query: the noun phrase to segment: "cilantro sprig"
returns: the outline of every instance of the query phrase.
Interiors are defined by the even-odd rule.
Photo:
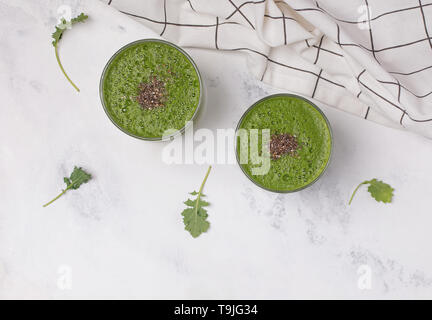
[[[388,184],[387,184],[382,181],[375,179],[371,179],[373,180],[368,180],[361,183],[357,186],[352,195],[350,199],[349,204],[350,205],[358,189],[363,185],[369,184],[368,189],[369,192],[373,198],[377,201],[381,201],[384,203],[389,203],[392,201],[394,189]]]
[[[193,238],[198,237],[201,233],[205,232],[209,229],[210,223],[206,220],[208,216],[207,210],[203,208],[210,205],[210,203],[200,199],[205,196],[202,192],[207,179],[211,170],[211,166],[210,165],[198,192],[194,191],[189,194],[198,197],[194,200],[188,199],[183,203],[188,207],[182,212],[183,220],[185,226],[185,230],[189,231]]]
[[[79,168],[75,166],[74,169],[69,178],[68,177],[64,177],[64,181],[66,184],[66,188],[57,196],[52,200],[44,205],[42,206],[44,207],[48,206],[59,198],[69,190],[72,189],[77,189],[82,185],[80,184],[86,183],[91,179],[91,175],[86,172],[81,168]]]
[[[67,29],[69,27],[70,27],[75,24],[81,22],[86,22],[84,21],[88,19],[88,16],[83,13],[82,13],[76,17],[71,19],[71,21],[67,21],[66,19],[62,18],[60,24],[55,27],[56,29],[55,31],[52,35],[53,40],[52,43],[55,48],[55,53],[58,64],[60,68],[64,75],[71,84],[79,93],[79,89],[73,82],[69,77],[63,67],[59,57],[58,50],[58,44],[64,33]]]

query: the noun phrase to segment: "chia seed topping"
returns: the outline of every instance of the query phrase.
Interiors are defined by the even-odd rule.
[[[271,159],[275,160],[288,153],[290,156],[297,156],[297,150],[299,149],[299,145],[296,136],[288,134],[278,134],[271,136],[270,145],[270,151]]]
[[[165,86],[165,82],[157,79],[154,75],[150,80],[150,82],[144,83],[140,83],[139,88],[138,97],[137,95],[136,100],[141,106],[145,110],[150,110],[161,107],[164,107],[165,103],[166,93]]]

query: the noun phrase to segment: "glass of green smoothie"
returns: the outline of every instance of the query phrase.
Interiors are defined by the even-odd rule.
[[[239,121],[236,131],[236,156],[241,169],[250,180],[260,187],[269,191],[281,193],[288,193],[301,190],[311,185],[321,177],[328,165],[332,150],[332,133],[328,119],[318,107],[310,101],[300,96],[289,94],[275,94],[261,99],[248,108]],[[268,164],[264,171],[256,170],[267,162]],[[258,162],[259,157],[262,161]]]
[[[99,89],[101,102],[108,117],[120,130],[129,135],[142,140],[155,141],[167,140],[184,132],[188,124],[195,120],[203,104],[203,83],[198,68],[190,56],[181,48],[164,40],[154,39],[145,39],[130,43],[123,47],[114,54],[107,63],[101,76]]]

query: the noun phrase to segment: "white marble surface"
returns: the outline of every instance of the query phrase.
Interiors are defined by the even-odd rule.
[[[318,103],[329,118],[334,130],[334,157],[326,175],[310,188],[294,194],[280,195],[263,191],[251,183],[236,165],[215,165],[206,185],[206,192],[212,205],[209,209],[211,230],[195,240],[184,230],[180,213],[188,192],[198,187],[206,170],[206,165],[166,165],[161,160],[162,144],[139,141],[120,132],[107,119],[98,99],[98,79],[106,61],[122,44],[152,35],[143,26],[97,2],[0,0],[0,86],[1,90],[0,145],[0,298],[380,298],[432,298],[432,215],[431,206],[432,144],[430,140],[405,132],[387,128],[359,119]],[[195,128],[233,128],[248,105],[267,94],[279,91],[252,79],[240,55],[187,49],[198,64],[208,88],[208,111]],[[78,95],[66,81],[56,63],[50,37],[60,3],[73,3],[73,14],[85,9],[92,18],[65,36],[61,44],[61,57],[66,69],[83,91]],[[375,202],[363,188],[349,208],[346,202],[357,183],[374,177],[383,179],[396,189],[394,201],[390,206]],[[40,206],[63,188],[62,178],[69,173],[75,164],[83,166],[95,176],[91,182],[68,194],[46,209]],[[366,264],[372,273],[370,290],[358,287],[358,269]],[[64,285],[65,274],[71,280]]]

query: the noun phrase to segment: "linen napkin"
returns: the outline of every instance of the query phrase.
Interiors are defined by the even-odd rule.
[[[337,108],[385,125],[400,128],[406,128],[432,138],[432,4],[424,0],[347,0],[343,1],[329,0],[323,1],[301,0],[251,0],[102,0],[127,15],[146,25],[165,38],[181,46],[213,49],[225,52],[243,52],[253,75],[266,83],[316,99]]]

